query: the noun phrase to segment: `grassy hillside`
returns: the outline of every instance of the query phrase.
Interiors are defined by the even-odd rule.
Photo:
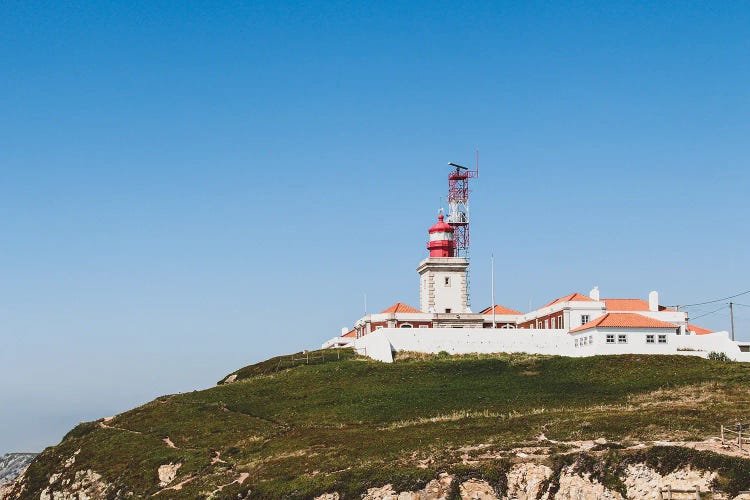
[[[73,474],[77,470],[92,469],[123,490],[146,496],[159,491],[158,466],[170,463],[181,463],[175,483],[194,477],[179,490],[163,490],[159,498],[195,498],[227,485],[216,496],[231,498],[242,492],[258,498],[299,497],[333,491],[354,497],[367,487],[393,483],[406,489],[421,485],[441,471],[455,468],[467,446],[485,445],[484,450],[501,450],[536,441],[541,433],[553,440],[605,439],[624,442],[661,439],[698,440],[717,435],[720,424],[736,421],[750,411],[750,365],[678,356],[601,356],[581,359],[519,355],[471,356],[402,356],[393,364],[378,363],[343,350],[339,359],[329,353],[325,359],[312,358],[311,364],[280,357],[233,372],[236,381],[206,390],[162,397],[110,420],[80,424],[57,446],[46,450],[30,467],[26,485],[37,498],[53,473]],[[74,455],[75,465],[65,468],[62,464]],[[244,483],[230,483],[246,472]]]

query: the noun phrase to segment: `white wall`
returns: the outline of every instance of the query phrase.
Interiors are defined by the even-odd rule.
[[[569,301],[556,304],[529,312],[519,317],[518,322],[521,323],[533,320],[563,311],[566,325],[566,328],[571,329],[581,326],[581,315],[589,315],[589,321],[596,319],[604,314],[604,302],[576,301]]]
[[[681,346],[676,339],[680,337],[672,330],[644,329],[605,328],[588,330],[571,335],[574,340],[579,340],[579,347],[574,347],[577,356],[583,356],[613,354],[677,354],[677,348]],[[606,343],[606,334],[615,335],[615,344]],[[627,342],[622,344],[617,342],[618,335],[626,335]],[[584,338],[593,339],[593,343],[581,346],[580,341]],[[666,335],[667,342],[663,344],[658,343],[658,335]],[[654,335],[654,343],[650,344],[646,342],[646,335]]]
[[[444,351],[453,354],[508,352],[529,352],[551,354],[573,355],[573,341],[565,330],[505,329],[434,328],[428,329],[394,329],[386,328],[356,340],[355,345],[358,349],[367,350],[368,356],[377,349],[383,338],[387,339],[393,351],[411,351],[433,353]],[[386,362],[387,359],[375,358]]]
[[[732,341],[727,332],[719,332],[703,335],[678,335],[667,330],[660,331],[655,329],[593,329],[571,335],[574,339],[588,338],[593,337],[593,343],[573,348],[576,352],[575,356],[586,356],[602,354],[674,354],[700,356],[706,358],[709,352],[722,352],[731,358],[738,361],[750,361],[750,353],[741,352],[737,343]],[[612,344],[606,344],[606,334],[614,334],[617,342],[617,334],[627,334],[627,343],[623,344],[616,343]],[[666,334],[667,344],[658,344],[658,334]],[[646,343],[646,335],[654,334],[654,344]]]
[[[579,338],[585,335],[594,337],[593,344],[576,348],[574,344],[575,335],[568,334],[566,330],[538,329],[459,329],[455,328],[403,329],[385,328],[356,340],[354,344],[361,353],[382,361],[392,362],[390,351],[412,351],[430,353],[445,351],[452,354],[487,353],[505,352],[514,353],[520,352],[577,357],[605,354],[675,354],[705,357],[710,351],[723,352],[733,359],[750,362],[750,353],[741,353],[736,343],[730,340],[726,331],[699,336],[695,335],[685,336],[668,333],[668,344],[646,344],[645,333],[659,334],[656,330],[628,330],[629,340],[628,344],[605,344],[606,331],[592,330],[578,334]],[[691,351],[677,350],[680,348],[696,349]]]

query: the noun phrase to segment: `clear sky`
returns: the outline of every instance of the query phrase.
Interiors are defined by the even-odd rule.
[[[426,255],[425,238],[447,189],[448,161],[472,164],[475,147],[480,150],[480,175],[472,194],[472,287],[474,309],[489,305],[489,258],[496,255],[497,302],[522,310],[597,284],[605,297],[645,297],[652,288],[660,291],[664,305],[699,302],[750,289],[748,218],[750,133],[750,4],[743,2],[433,2],[427,7],[414,2],[3,2],[0,8],[0,257],[0,451],[35,451],[55,443],[76,423],[117,413],[163,394],[208,387],[235,369],[274,355],[316,347],[362,315],[364,292],[372,312],[400,300],[418,306],[417,263]],[[750,341],[750,308],[737,307],[738,338]],[[728,329],[728,313],[721,311],[696,321],[706,327]],[[717,307],[695,308],[694,317]]]

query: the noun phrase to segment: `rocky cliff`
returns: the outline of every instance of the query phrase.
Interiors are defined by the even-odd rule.
[[[0,457],[0,499],[10,488],[14,480],[24,472],[36,455],[35,453],[10,453]]]

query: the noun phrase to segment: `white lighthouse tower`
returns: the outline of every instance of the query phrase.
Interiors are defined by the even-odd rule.
[[[444,221],[444,217],[441,213],[438,218],[438,222],[429,229],[429,241],[426,248],[430,251],[429,257],[421,262],[417,269],[420,276],[420,308],[422,312],[429,313],[457,315],[471,313],[467,303],[467,274],[468,262],[466,258],[455,256],[454,228]]]

